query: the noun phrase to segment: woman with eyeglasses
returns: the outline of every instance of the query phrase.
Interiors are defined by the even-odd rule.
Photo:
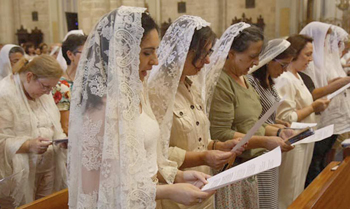
[[[30,63],[23,57],[14,67],[14,73],[0,81],[0,179],[5,178],[10,175],[14,175],[12,187],[7,188],[9,191],[7,198],[12,199],[12,206],[18,206],[46,196],[54,192],[62,189],[66,187],[66,165],[65,150],[60,146],[52,145],[52,140],[65,138],[67,136],[63,132],[60,123],[60,115],[58,110],[51,95],[51,90],[57,83],[63,72],[56,60],[52,57],[48,55],[42,55],[34,58]]]
[[[270,40],[264,48],[260,55],[260,60],[259,65],[255,66],[251,68],[247,76],[248,80],[260,96],[260,102],[262,106],[262,111],[260,117],[267,112],[267,111],[274,103],[279,101],[280,99],[276,90],[273,79],[278,77],[287,70],[288,65],[292,60],[295,55],[295,50],[291,47],[289,42],[283,39],[273,39],[275,40]],[[281,124],[281,127],[285,126],[289,127],[291,125],[289,123],[281,120],[276,120],[276,113],[273,113],[266,121],[267,124]]]
[[[291,47],[289,42],[283,39],[273,39],[268,42],[259,56],[259,64],[251,68],[247,77],[248,81],[258,94],[261,106],[262,106],[262,111],[259,118],[264,114],[272,107],[274,103],[279,102],[280,98],[275,87],[273,79],[279,77],[287,68],[292,59],[295,55],[295,50]],[[270,208],[268,209],[278,208],[278,168],[275,168],[261,174],[260,173],[259,180],[273,182],[266,186],[269,186],[263,190],[259,191],[259,195],[263,195],[265,198],[260,199],[259,202],[260,208]],[[273,125],[281,129],[291,126],[289,123],[281,120],[276,120],[276,112],[269,117],[265,123],[268,124]]]
[[[200,79],[201,76],[207,76],[205,65],[210,64],[210,55],[212,54],[216,36],[210,27],[208,22],[199,17],[185,15],[177,19],[170,27],[161,42],[159,49],[159,63],[151,72],[148,84],[150,89],[150,97],[152,107],[161,127],[168,127],[163,129],[162,136],[170,138],[169,147],[169,159],[176,162],[179,169],[200,171],[210,175],[210,168],[220,169],[231,157],[235,157],[235,153],[229,152],[238,141],[229,140],[225,143],[210,139],[209,126],[209,122],[206,112],[206,103],[201,94],[207,85],[214,85],[214,83],[209,84]],[[180,208],[201,208],[210,209],[214,208],[214,198],[212,197],[205,200],[198,200],[200,204],[190,207],[186,207],[170,200],[162,200],[161,204],[163,208],[175,209]],[[238,155],[244,150],[240,149]],[[170,46],[176,46],[174,49]]]
[[[80,34],[70,34],[67,38],[62,44],[62,55],[65,60],[67,67],[62,76],[57,84],[53,89],[52,94],[54,98],[55,102],[57,106],[60,111],[61,117],[61,124],[65,134],[69,135],[68,134],[69,113],[70,107],[71,92],[73,88],[73,84],[75,77],[76,72],[80,58],[87,36]]]
[[[260,29],[254,26],[247,26],[238,33],[230,33],[220,38],[220,42],[224,43],[228,46],[228,50],[223,53],[214,52],[213,56],[218,56],[223,60],[224,64],[211,67],[211,70],[222,69],[220,76],[215,89],[209,115],[211,136],[224,142],[233,138],[243,137],[253,126],[257,122],[262,111],[262,108],[257,93],[247,80],[246,75],[251,67],[259,64],[259,55],[262,49],[264,37]],[[271,188],[276,180],[276,176],[268,172],[265,172],[256,176],[253,176],[223,188],[217,190],[215,203],[216,209],[235,208],[264,208],[262,203],[264,203],[266,191]],[[294,148],[283,141],[290,133],[286,130],[278,131],[279,129],[268,124],[264,124],[249,141],[246,150],[242,155],[237,157],[233,167],[262,154],[268,150],[272,150],[278,146],[285,152]],[[230,42],[226,42],[226,36],[233,37]],[[267,180],[266,175],[273,181]]]

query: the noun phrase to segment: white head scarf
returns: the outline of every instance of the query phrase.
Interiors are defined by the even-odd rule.
[[[12,74],[12,69],[9,57],[9,53],[12,48],[15,47],[19,47],[21,46],[11,44],[7,44],[3,46],[3,47],[0,51],[0,80],[1,80],[5,77],[10,74]]]
[[[60,65],[63,70],[66,71],[67,67],[67,65],[66,61],[63,56],[62,51],[62,47],[60,47],[59,50],[59,52],[56,59]],[[73,30],[69,31],[66,35],[63,40],[63,42],[67,39],[69,35],[75,34],[80,35],[84,35],[84,34],[83,30]],[[57,50],[56,48],[55,52]],[[52,54],[54,54],[53,52]]]
[[[198,74],[198,79],[193,82],[199,87],[201,87],[201,92],[202,98],[206,107],[205,109],[207,114],[209,114],[209,109],[211,105],[211,102],[217,82],[219,78],[225,63],[232,44],[236,36],[240,35],[240,32],[251,26],[243,22],[242,22],[229,26],[231,27],[227,28],[221,37],[216,43],[213,49],[214,51],[210,58],[210,63],[206,65],[204,69]]]
[[[139,62],[140,45],[144,31],[141,20],[145,8],[128,7],[122,6],[101,18],[87,39],[79,64],[73,90],[70,115],[69,144],[68,166],[69,170],[69,202],[70,208],[100,208],[107,209],[119,208],[123,209],[130,208],[155,208],[156,183],[152,181],[148,173],[148,165],[145,148],[141,138],[137,134],[136,120],[140,115],[140,97],[143,93],[143,86],[139,77]],[[171,176],[175,176],[177,169],[174,167],[166,169],[176,172]]]
[[[170,133],[173,119],[173,109],[175,97],[186,59],[195,30],[198,30],[204,27],[211,25],[201,18],[196,16],[183,15],[173,22],[167,30],[160,44],[158,51],[158,56],[159,64],[153,67],[148,80],[149,94],[152,108],[160,127],[160,133],[162,145],[163,154],[167,159],[168,155],[167,151],[169,146]]]
[[[261,67],[265,65],[275,58],[284,51],[290,46],[290,42],[286,41],[288,40],[280,39],[274,39],[269,41],[262,51],[259,56],[259,64],[250,68],[249,73],[250,74],[261,68]]]
[[[347,40],[348,34],[345,30],[337,26],[332,25],[331,27],[332,31],[331,34],[327,35],[326,42],[325,52],[326,56],[325,58],[326,60],[325,64],[327,71],[326,70],[327,76],[327,81],[329,81],[338,77],[345,77],[347,76],[341,64],[341,54],[345,47],[344,42],[345,41]]]
[[[327,33],[331,25],[325,23],[317,22],[311,22],[302,29],[300,33],[311,37],[314,39],[313,44],[313,62],[309,64],[308,68],[304,71],[306,74],[310,76],[314,83],[316,88],[322,87],[327,85],[328,84],[326,76],[325,61],[325,42]]]
[[[162,144],[162,149],[167,150],[169,146],[169,141],[173,118],[173,109],[175,101],[175,97],[191,42],[195,31],[205,27],[209,26],[209,23],[199,17],[185,15],[180,17],[170,26],[162,40],[158,51],[159,57],[159,64],[152,69],[148,82],[152,109],[160,125]],[[201,89],[202,100],[207,103],[210,99],[213,93],[215,86],[225,62],[233,40],[243,29],[250,26],[244,23],[238,23],[227,29],[220,40],[214,45],[214,52],[211,56],[211,64],[204,67],[198,75],[192,77],[194,86]],[[166,157],[168,153],[163,153]]]

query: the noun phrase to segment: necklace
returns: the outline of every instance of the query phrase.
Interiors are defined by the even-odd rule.
[[[67,68],[66,74],[69,80],[73,82],[73,80],[70,76],[69,74],[73,74],[71,73],[73,72],[69,73],[69,70]]]

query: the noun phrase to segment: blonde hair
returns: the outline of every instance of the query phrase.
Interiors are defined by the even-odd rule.
[[[26,58],[23,57],[14,65],[13,70],[13,74],[17,74],[29,72],[32,72],[36,78],[59,78],[63,75],[63,71],[60,66],[56,59],[51,56],[47,55],[41,55],[34,58],[34,59],[29,62]]]

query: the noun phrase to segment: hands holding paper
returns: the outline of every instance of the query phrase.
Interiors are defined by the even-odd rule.
[[[318,99],[312,103],[312,107],[315,113],[318,113],[324,111],[328,106],[330,102],[331,101],[325,98],[321,98],[319,99]]]
[[[272,150],[277,147],[280,146],[282,152],[286,152],[292,150],[294,147],[285,143],[284,139],[280,138],[282,137],[272,136],[268,136],[265,144],[265,148],[268,150]]]
[[[204,192],[200,190],[204,185],[208,183],[207,179],[211,177],[211,176],[201,172],[195,171],[183,171],[179,170],[175,178],[175,184],[169,185],[165,185],[157,188],[157,195],[161,200],[161,196],[166,197],[176,202],[186,205],[193,205],[202,202],[202,200],[206,199],[215,193],[215,191]],[[164,192],[163,190],[164,187]]]

